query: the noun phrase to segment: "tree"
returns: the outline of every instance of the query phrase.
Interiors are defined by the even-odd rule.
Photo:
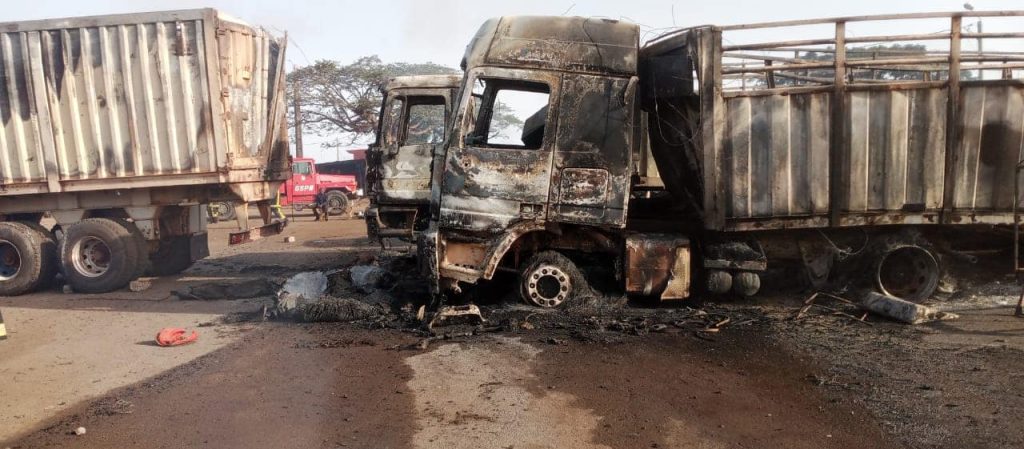
[[[289,95],[300,94],[302,109],[302,120],[307,132],[330,139],[324,145],[348,145],[365,140],[375,132],[382,98],[381,90],[391,77],[406,75],[451,74],[458,73],[455,69],[432,63],[384,63],[376,56],[366,56],[346,65],[337,61],[321,60],[310,66],[294,69],[287,77]],[[294,122],[294,111],[289,107],[289,118]]]

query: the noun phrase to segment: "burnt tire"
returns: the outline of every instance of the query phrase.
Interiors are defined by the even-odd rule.
[[[561,307],[589,293],[590,287],[579,268],[567,257],[557,251],[545,251],[537,254],[529,259],[520,273],[519,286],[520,296],[525,302],[539,307],[548,308]]]
[[[761,287],[761,280],[759,274],[750,272],[740,272],[733,275],[732,291],[737,295],[744,297],[751,297],[757,294]]]
[[[350,207],[350,203],[348,198],[343,192],[335,191],[327,192],[327,211],[330,216],[335,216],[347,214]]]
[[[729,272],[718,270],[711,270],[706,273],[706,288],[709,293],[718,295],[725,294],[732,290],[733,286],[733,277]]]
[[[191,256],[190,238],[186,236],[183,237],[179,236],[160,241],[157,251],[150,258],[150,267],[147,273],[152,276],[169,276],[178,274],[189,268],[193,263]]]
[[[15,296],[35,291],[50,286],[57,271],[56,243],[52,235],[41,226],[35,223],[5,222],[0,224],[0,296]]]
[[[937,290],[941,275],[940,257],[926,244],[897,244],[886,248],[880,253],[876,262],[874,272],[875,289],[883,294],[916,303],[926,300]]]
[[[83,220],[68,227],[60,248],[61,264],[65,279],[74,291],[84,293],[105,293],[123,288],[138,275],[139,255],[138,240],[122,222],[116,219],[92,218]]]

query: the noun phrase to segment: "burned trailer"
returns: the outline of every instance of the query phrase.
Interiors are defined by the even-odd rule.
[[[1023,53],[1004,48],[991,52],[963,52],[962,41],[1024,39],[1017,31],[962,33],[963,17],[1024,18],[1024,13],[1003,11],[858,17],[683,29],[658,38],[640,48],[637,26],[614,20],[558,17],[507,17],[486,22],[467,50],[466,81],[447,145],[441,184],[432,198],[438,207],[420,249],[440,290],[491,278],[498,269],[518,271],[522,298],[541,307],[559,306],[585,290],[590,269],[611,273],[624,294],[669,299],[688,298],[694,285],[710,292],[751,296],[759,291],[762,273],[775,262],[795,261],[803,265],[812,283],[825,283],[841,271],[871,272],[871,287],[912,301],[929,297],[937,287],[943,257],[957,254],[957,236],[1001,227],[1007,236],[1015,228],[1024,113]],[[543,96],[532,104],[522,98],[505,98],[508,104],[527,105],[523,128],[496,140],[491,118],[508,92]],[[895,36],[846,32],[850,24],[895,24],[928,32]],[[805,27],[824,36],[781,42],[757,40],[759,30],[777,29],[774,35],[797,36]],[[954,31],[933,34],[935,21]],[[906,42],[920,45],[866,46]],[[998,239],[1007,250],[1012,240]]]
[[[672,196],[690,201],[708,237],[732,242],[738,237],[761,244],[767,260],[796,259],[805,264],[811,283],[824,284],[839,261],[857,253],[868,259],[846,267],[869,271],[874,287],[885,293],[917,301],[929,297],[937,286],[942,258],[963,256],[954,246],[968,240],[988,240],[1006,250],[1019,246],[1005,238],[1018,228],[1019,187],[1024,111],[1023,33],[995,31],[985,33],[961,31],[968,20],[988,19],[991,29],[1018,30],[1024,23],[1024,11],[993,11],[852,17],[685,29],[657,38],[641,50],[643,106],[649,117],[651,153]],[[741,273],[705,255],[704,264],[710,279]],[[807,39],[765,42],[748,35],[798,36],[809,26],[815,30]],[[896,35],[873,34],[892,25],[928,32]],[[932,33],[935,24],[953,31]],[[850,248],[835,244],[834,240],[846,240]]]
[[[204,9],[17,22],[0,23],[0,290],[0,295],[16,295],[47,287],[59,269],[75,292],[98,293],[120,289],[140,275],[176,274],[208,254],[204,204],[228,201],[244,211],[248,203],[256,203],[264,214],[264,227],[249,231],[246,214],[238,214],[242,231],[231,238],[241,241],[280,229],[270,221],[270,201],[290,172],[284,88],[285,40],[212,9]],[[57,223],[51,230],[40,226],[45,215]]]
[[[433,161],[437,148],[444,143],[453,103],[463,80],[459,75],[417,75],[391,78],[383,90],[384,94],[375,142],[369,148],[367,154],[366,177],[367,195],[371,201],[365,217],[369,237],[383,244],[385,239],[398,238],[413,241],[428,225]]]

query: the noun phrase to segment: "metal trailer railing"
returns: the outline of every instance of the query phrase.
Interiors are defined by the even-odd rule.
[[[850,105],[844,100],[850,92],[939,88],[946,89],[945,158],[939,217],[941,223],[951,223],[954,204],[953,173],[957,148],[962,142],[963,103],[961,96],[961,85],[1024,86],[1024,32],[1014,31],[1024,29],[1024,11],[966,11],[857,16],[771,22],[710,27],[723,35],[718,50],[719,64],[717,86],[723,99],[813,93],[831,93],[831,111],[829,189],[829,224],[839,226],[843,191],[842,154]],[[1024,171],[1024,161],[1018,153],[1013,190],[1011,213],[988,224],[1014,225],[1014,271],[1024,278],[1024,263],[1021,259],[1021,176]],[[848,25],[868,23],[865,28],[878,24],[909,30],[920,28],[923,23],[941,23],[949,28],[937,32],[858,35],[849,31]],[[809,29],[828,34],[808,38],[760,42],[756,41],[733,43],[732,35],[755,34],[769,29],[776,35],[797,36]],[[982,32],[981,19],[996,21],[1013,21],[1013,26],[998,31]],[[657,46],[694,29],[683,29],[664,34],[646,42],[647,47]],[[976,50],[964,50],[964,40],[976,40]],[[699,73],[692,78],[707,91],[707,80],[697,81]],[[986,42],[1002,48],[984,51]],[[977,25],[965,23],[976,18]]]

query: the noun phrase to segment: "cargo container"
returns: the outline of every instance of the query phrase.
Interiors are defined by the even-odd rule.
[[[384,238],[398,238],[412,241],[428,226],[432,173],[431,168],[437,147],[443,143],[453,102],[461,83],[461,75],[418,75],[393,77],[385,87],[375,144],[370,145],[367,155],[367,194],[371,202],[365,216],[369,237],[384,244]]]
[[[758,292],[766,269],[797,262],[811,285],[854,285],[912,300],[925,299],[936,290],[944,264],[953,258],[971,259],[962,246],[981,242],[1006,251],[1017,248],[1019,192],[1024,104],[1022,11],[981,11],[839,18],[681,29],[640,45],[638,26],[623,21],[561,17],[507,17],[486,22],[467,49],[462,92],[442,162],[434,166],[442,181],[432,200],[437,209],[419,247],[425,267],[441,291],[492,278],[498,270],[518,272],[522,299],[542,307],[557,307],[581,295],[590,280],[610,273],[619,292],[668,300],[689,297],[692,289],[749,296]],[[518,103],[523,125],[501,139],[493,139],[492,113],[501,101]],[[996,32],[965,31],[967,19],[1001,22]],[[891,27],[910,30],[898,35],[878,33]],[[764,36],[787,36],[787,40],[765,41]]]
[[[59,268],[68,284],[80,292],[103,292],[118,289],[145,272],[160,274],[179,272],[207,254],[204,204],[223,200],[242,207],[255,202],[269,221],[269,201],[289,174],[288,146],[283,84],[285,41],[212,9],[0,23],[0,285],[0,295],[17,295],[48,285]],[[38,225],[45,214],[52,216],[57,225],[50,231]],[[247,214],[241,214],[242,227],[248,230]]]

